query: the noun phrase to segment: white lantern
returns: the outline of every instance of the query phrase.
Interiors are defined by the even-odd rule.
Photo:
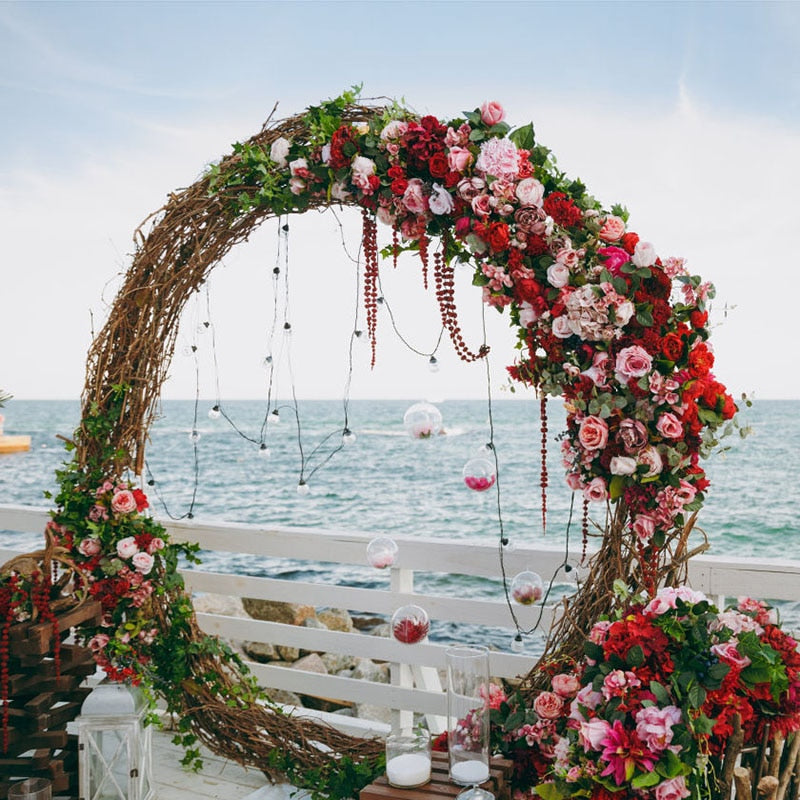
[[[151,727],[142,724],[147,707],[141,689],[120,684],[106,683],[98,685],[84,702],[77,721],[79,741],[79,788],[80,800],[152,800],[155,796],[152,779]]]

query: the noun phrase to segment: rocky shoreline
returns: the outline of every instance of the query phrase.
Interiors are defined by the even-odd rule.
[[[344,609],[321,608],[285,602],[209,594],[194,597],[194,605],[197,612],[239,617],[295,625],[323,630],[349,632],[360,632],[366,635],[389,637],[390,625],[381,617],[352,615]],[[247,660],[321,674],[326,674],[381,683],[390,683],[390,663],[340,654],[309,650],[263,642],[229,640],[229,644]],[[317,697],[264,687],[275,702],[390,724],[390,710],[382,707]]]

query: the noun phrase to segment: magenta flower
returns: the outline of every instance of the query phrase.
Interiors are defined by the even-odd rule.
[[[657,760],[657,756],[648,749],[638,738],[634,732],[626,730],[619,720],[615,720],[602,743],[604,749],[600,757],[601,761],[606,761],[607,765],[600,774],[604,776],[613,775],[615,783],[620,786],[631,780],[637,767],[646,772],[652,771]]]

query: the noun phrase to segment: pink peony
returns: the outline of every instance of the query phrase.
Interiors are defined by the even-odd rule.
[[[476,171],[484,175],[488,175],[498,178],[514,178],[519,172],[519,154],[515,144],[509,139],[492,138],[482,143],[480,153],[475,166]]]
[[[601,692],[606,700],[610,700],[613,697],[621,697],[626,693],[628,689],[638,687],[642,684],[634,672],[617,669],[608,673],[604,678]]]
[[[607,487],[604,479],[600,477],[596,477],[587,484],[583,491],[583,495],[585,499],[591,502],[600,502],[606,500],[608,496]]]
[[[553,676],[551,683],[554,692],[560,696],[567,698],[572,697],[577,694],[581,687],[580,682],[576,675],[568,673],[561,673]]]
[[[665,749],[671,744],[673,736],[672,727],[681,722],[682,715],[680,709],[673,705],[669,705],[662,708],[655,706],[646,707],[639,710],[635,715],[637,736],[653,751],[659,752]]]
[[[607,247],[598,249],[598,254],[603,260],[603,265],[612,275],[617,276],[621,274],[621,267],[630,261],[630,256],[624,249],[614,246]]]
[[[505,112],[503,106],[499,103],[495,101],[485,101],[481,107],[481,119],[486,125],[493,126],[504,120]]]
[[[591,750],[600,750],[603,746],[604,741],[611,731],[611,727],[607,721],[595,717],[594,719],[580,723],[579,732],[579,741],[583,745],[585,753]]]
[[[552,720],[557,719],[563,714],[564,708],[564,700],[557,694],[553,692],[545,691],[539,694],[535,699],[533,705],[534,710],[539,717]]]
[[[581,444],[586,450],[599,450],[604,448],[608,441],[608,424],[601,418],[595,415],[591,415],[581,420],[578,437]]]
[[[131,513],[137,511],[136,501],[133,493],[129,490],[119,490],[113,495],[111,503],[112,510],[117,513]]]
[[[96,538],[90,537],[81,541],[78,547],[79,552],[86,557],[92,557],[101,552],[101,546],[99,542]]]
[[[117,553],[120,558],[126,559],[130,558],[140,551],[134,538],[135,537],[126,537],[118,542],[116,547]]]
[[[681,800],[690,796],[691,793],[686,786],[684,776],[681,775],[676,777],[662,782],[655,787],[655,796],[656,800]]]
[[[402,202],[406,209],[413,214],[422,214],[427,210],[428,206],[427,200],[423,192],[423,181],[417,178],[412,178],[409,182],[402,198]]]
[[[619,217],[613,215],[609,215],[605,217],[602,227],[601,226],[598,236],[605,241],[610,242],[618,241],[625,232],[625,222]]]

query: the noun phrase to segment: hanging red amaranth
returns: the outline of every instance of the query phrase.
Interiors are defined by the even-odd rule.
[[[364,296],[368,334],[371,346],[371,368],[375,366],[376,358],[377,295],[378,266],[377,225],[375,219],[367,209],[362,209],[362,243],[365,255]]]
[[[548,431],[547,410],[547,402],[546,395],[542,392],[540,398],[541,447],[541,468],[540,473],[542,522],[543,534],[546,534],[547,493],[548,481],[547,458],[547,435]]]
[[[440,251],[435,251],[434,256],[434,276],[436,287],[436,296],[439,304],[443,326],[447,329],[457,354],[464,362],[472,362],[487,355],[489,351],[489,347],[483,343],[477,353],[471,352],[464,341],[457,318],[454,296],[454,272],[452,267],[445,263],[444,256]]]
[[[588,544],[588,531],[589,527],[588,516],[589,502],[584,496],[582,507],[582,551],[580,565],[583,566],[585,562]]]
[[[428,276],[429,248],[430,240],[424,232],[419,239],[419,254],[422,265],[423,282],[423,286],[426,291],[428,288]]]
[[[393,267],[396,269],[398,265],[398,258],[400,250],[399,241],[399,231],[396,219],[392,226],[392,247]]]
[[[33,584],[31,591],[31,598],[34,606],[38,611],[42,621],[50,622],[52,627],[53,649],[55,672],[57,679],[61,677],[61,646],[60,633],[58,621],[50,605],[50,595],[52,587],[49,575],[34,573],[32,577]]]

